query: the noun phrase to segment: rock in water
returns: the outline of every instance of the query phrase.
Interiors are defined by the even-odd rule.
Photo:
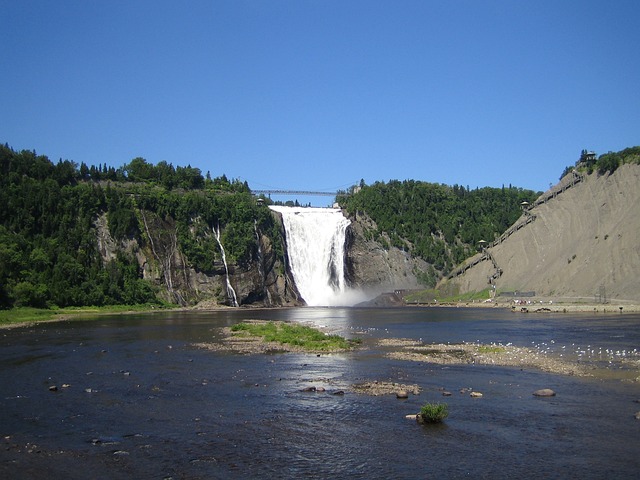
[[[533,392],[534,397],[535,396],[544,397],[549,397],[554,396],[557,394],[551,389],[546,388],[544,389],[540,389]]]

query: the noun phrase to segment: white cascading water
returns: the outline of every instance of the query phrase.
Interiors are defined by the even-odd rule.
[[[301,296],[309,306],[338,306],[352,305],[361,299],[348,290],[345,279],[344,253],[346,230],[350,222],[339,209],[325,208],[269,206],[274,211],[279,212],[282,216],[286,235],[288,256],[291,270],[296,285]]]
[[[227,264],[225,251],[220,238],[220,228],[218,223],[217,229],[215,228],[213,229],[214,235],[220,248],[222,260],[223,262],[226,274],[226,279],[227,295],[231,302],[233,306],[238,307],[239,305],[237,301],[236,293],[231,284],[229,277],[229,273]]]

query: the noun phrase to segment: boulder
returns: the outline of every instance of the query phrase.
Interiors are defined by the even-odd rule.
[[[484,395],[480,392],[473,391],[470,393],[470,397],[475,398],[480,398]]]
[[[555,396],[556,394],[552,389],[546,388],[544,389],[540,389],[533,392],[534,397],[535,396],[542,397],[548,397]]]
[[[404,390],[401,390],[396,392],[396,398],[401,399],[407,399],[409,396],[408,392]]]

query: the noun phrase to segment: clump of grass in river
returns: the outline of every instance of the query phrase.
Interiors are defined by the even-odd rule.
[[[421,408],[420,415],[424,423],[439,423],[443,421],[448,415],[448,405],[445,403],[425,403]]]
[[[231,327],[232,332],[254,336],[262,337],[265,342],[276,342],[282,344],[296,346],[308,351],[328,351],[347,350],[352,348],[359,342],[356,340],[349,340],[337,335],[330,335],[309,326],[290,324],[279,322],[267,322],[263,323],[251,322],[245,322],[236,324]]]

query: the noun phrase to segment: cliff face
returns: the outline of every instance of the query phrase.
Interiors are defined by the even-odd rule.
[[[169,218],[161,218],[153,212],[138,210],[139,223],[144,230],[139,238],[116,241],[110,234],[105,213],[98,217],[94,223],[99,252],[104,262],[115,259],[119,251],[135,257],[144,278],[156,286],[163,300],[182,305],[216,306],[233,304],[227,293],[225,268],[222,262],[215,262],[215,271],[205,273],[193,269],[179,247],[175,222]],[[345,250],[346,277],[350,286],[373,295],[388,290],[419,288],[416,273],[427,268],[425,263],[394,247],[387,250],[373,240],[368,240],[365,231],[375,229],[373,222],[363,214],[350,219]],[[273,246],[273,239],[256,231],[256,237],[259,247],[257,253],[248,266],[228,264],[229,280],[236,294],[238,304],[256,306],[295,306],[304,305],[288,267],[289,262],[286,247],[286,237],[280,213],[272,212],[285,247],[284,258],[279,258]]]
[[[417,272],[426,271],[429,266],[423,260],[414,258],[406,252],[394,247],[385,250],[378,242],[367,238],[366,231],[376,230],[375,224],[367,215],[358,214],[350,218],[351,224],[348,229],[346,252],[347,278],[353,287],[372,293],[377,293],[399,289],[411,289],[420,288],[416,275]]]
[[[542,196],[551,198],[528,211],[536,218],[517,230],[502,242],[488,249],[495,263],[489,260],[481,261],[447,283],[463,292],[480,291],[489,287],[488,278],[496,275],[496,264],[502,273],[493,281],[497,291],[535,291],[536,295],[570,301],[599,301],[602,295],[608,300],[640,301],[640,253],[638,204],[640,206],[640,165],[623,165],[610,175],[600,176],[594,173],[570,188],[553,196],[553,191],[558,191],[570,180],[570,176],[565,177],[561,183]],[[471,263],[481,258],[480,254],[466,262]],[[526,221],[524,215],[518,222]]]
[[[215,263],[215,271],[207,273],[197,271],[189,265],[187,260],[178,247],[176,224],[170,219],[164,219],[149,211],[139,210],[139,217],[144,227],[142,244],[135,239],[127,239],[120,242],[115,241],[108,230],[106,215],[98,217],[95,224],[98,248],[104,262],[115,259],[119,250],[135,257],[145,280],[149,280],[158,287],[160,295],[164,300],[182,305],[202,304],[207,306],[230,305],[232,300],[227,295],[225,266],[220,262]],[[300,305],[299,295],[283,266],[283,259],[277,258],[271,239],[257,231],[258,253],[248,266],[228,265],[230,282],[236,294],[238,305],[273,306]]]

